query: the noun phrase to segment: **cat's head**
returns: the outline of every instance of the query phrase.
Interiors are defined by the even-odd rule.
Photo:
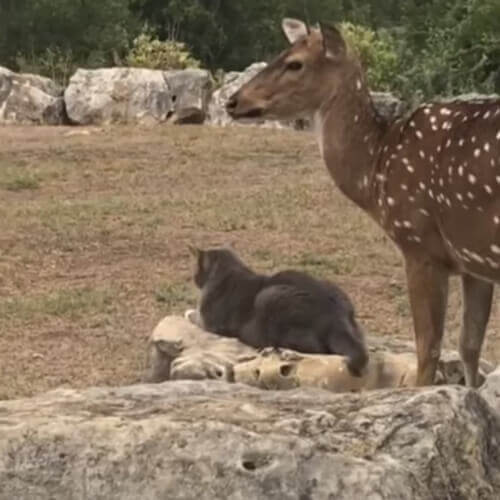
[[[201,289],[205,286],[210,279],[222,274],[227,271],[236,267],[245,267],[239,259],[230,249],[224,248],[213,248],[205,250],[189,245],[189,250],[196,260],[194,276],[194,281],[197,287]]]

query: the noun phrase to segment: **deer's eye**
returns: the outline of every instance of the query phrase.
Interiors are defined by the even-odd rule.
[[[297,71],[301,69],[302,69],[303,65],[300,61],[291,61],[286,65],[287,70],[293,71]]]

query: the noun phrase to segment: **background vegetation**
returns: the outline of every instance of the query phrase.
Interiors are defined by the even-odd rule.
[[[266,60],[286,45],[279,27],[282,16],[298,16],[312,23],[322,20],[348,23],[344,27],[362,54],[369,71],[370,82],[374,89],[389,89],[403,96],[422,96],[447,95],[470,91],[489,92],[500,90],[500,0],[164,0],[0,0],[0,64],[18,70],[41,73],[65,82],[76,66],[94,67],[122,64],[143,65],[151,67],[182,67],[199,64],[212,70],[240,70],[256,60]]]

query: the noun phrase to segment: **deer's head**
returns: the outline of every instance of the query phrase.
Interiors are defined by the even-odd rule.
[[[323,103],[341,93],[344,84],[349,81],[353,85],[360,85],[355,76],[361,74],[358,60],[350,54],[340,32],[333,26],[321,24],[319,28],[310,29],[302,21],[286,18],[282,21],[282,28],[291,46],[277,57],[263,70],[231,96],[226,104],[226,109],[232,118],[256,118],[291,119],[310,115],[320,108]]]

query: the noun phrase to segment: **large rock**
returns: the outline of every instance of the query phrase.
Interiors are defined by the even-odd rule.
[[[348,371],[345,357],[333,355],[307,355],[288,350],[278,350],[266,349],[259,352],[233,338],[222,337],[205,331],[195,324],[199,322],[193,309],[186,313],[186,318],[174,315],[165,317],[154,330],[149,340],[147,369],[143,380],[147,382],[186,379],[190,380],[215,379],[231,382],[239,382],[265,389],[276,389],[285,390],[298,387],[319,387],[335,392],[363,391],[382,388],[410,387],[415,385],[417,363],[413,343],[387,338],[368,337],[367,342],[370,353],[368,366],[361,377],[355,377]],[[444,350],[439,363],[436,383],[464,384],[463,365],[457,352]],[[491,372],[494,368],[482,359],[480,373],[482,377]]]
[[[73,123],[82,125],[120,123],[162,123],[170,119],[183,123],[192,121],[203,122],[211,92],[211,78],[209,72],[202,70],[164,71],[139,68],[127,68],[117,67],[92,70],[78,69],[72,77],[64,94],[68,115]]]
[[[284,392],[264,391],[241,385],[214,381],[178,381],[161,384],[79,391],[57,390],[35,398],[0,403],[0,500],[68,500],[80,498],[98,500],[192,500],[230,499],[235,500],[354,500],[498,500],[500,493],[500,418],[477,392],[454,386],[419,390],[375,391],[358,395],[336,395],[316,389],[301,389]]]
[[[224,75],[220,88],[215,91],[209,106],[209,123],[213,125],[224,126],[232,125],[247,126],[259,126],[273,128],[285,128],[292,127],[298,129],[306,129],[311,127],[311,121],[306,119],[293,121],[263,120],[261,119],[241,120],[235,121],[228,115],[225,109],[225,104],[230,96],[240,88],[244,84],[265,68],[267,64],[264,62],[256,62],[242,72],[230,72]],[[406,111],[406,104],[390,93],[384,92],[372,92],[372,96],[375,106],[380,114],[388,119],[395,119]]]
[[[36,75],[16,73],[0,66],[0,124],[39,124],[58,125],[66,122],[63,96],[63,89],[50,79]]]

